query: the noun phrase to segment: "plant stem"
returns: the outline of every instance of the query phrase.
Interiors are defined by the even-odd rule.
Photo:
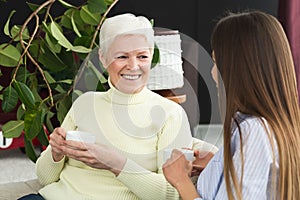
[[[55,105],[54,104],[52,93],[52,90],[46,78],[42,69],[39,65],[31,55],[28,51],[29,48],[31,43],[33,40],[37,32],[39,25],[39,21],[38,12],[45,7],[50,4],[52,4],[56,1],[54,0],[48,0],[37,8],[26,20],[22,26],[22,27],[19,34],[20,39],[20,43],[24,51],[20,59],[16,69],[13,75],[13,80],[15,79],[17,72],[20,66],[21,61],[25,54],[27,55],[40,72],[45,82],[48,89],[49,95],[51,102],[51,106]],[[24,43],[22,39],[22,34],[25,29],[27,25],[32,19],[34,17],[36,17],[36,26],[34,32],[31,37],[26,47],[25,47]],[[46,18],[47,14],[45,17]]]

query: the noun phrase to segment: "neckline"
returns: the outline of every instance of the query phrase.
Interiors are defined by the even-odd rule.
[[[108,79],[108,83],[110,87],[110,88],[107,92],[108,96],[112,103],[123,105],[126,105],[139,104],[144,102],[149,98],[150,90],[145,87],[139,92],[137,93],[127,94],[129,93],[124,93],[120,91],[116,88],[114,87],[109,78]]]

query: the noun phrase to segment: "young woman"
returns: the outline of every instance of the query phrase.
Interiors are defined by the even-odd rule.
[[[167,148],[180,148],[184,147],[193,148],[197,145],[205,145],[204,142],[192,138],[187,117],[181,106],[156,94],[145,87],[149,76],[154,44],[154,33],[150,21],[144,17],[130,14],[122,14],[106,19],[100,30],[100,44],[99,57],[103,65],[108,70],[110,89],[106,92],[88,92],[78,97],[72,106],[60,128],[56,128],[50,136],[50,144],[37,161],[36,165],[38,178],[41,184],[46,185],[39,192],[39,197],[49,200],[82,199],[98,200],[102,199],[109,200],[122,199],[126,200],[143,199],[179,199],[178,191],[170,185],[165,179],[161,169],[163,161],[163,150]],[[96,144],[91,144],[65,140],[68,130],[76,130],[93,133],[96,137]],[[32,195],[22,199],[29,199],[38,195]]]
[[[225,116],[224,123],[224,146],[210,161],[198,178],[197,191],[189,178],[191,167],[179,151],[174,151],[171,158],[163,166],[164,175],[171,184],[176,187],[183,199],[268,199],[274,199],[289,200],[298,199],[300,195],[300,153],[299,149],[300,137],[300,116],[294,68],[289,45],[283,29],[274,16],[258,11],[251,11],[235,14],[230,14],[219,21],[214,29],[211,42],[215,64],[212,70],[213,77],[217,83],[220,96],[226,93],[226,98],[219,98],[220,102],[225,101],[226,110],[222,106],[222,111]],[[198,159],[193,164],[197,165]],[[224,87],[220,87],[222,82]]]

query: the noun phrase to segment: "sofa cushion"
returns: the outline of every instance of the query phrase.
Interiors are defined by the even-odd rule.
[[[3,200],[13,200],[18,199],[18,198],[31,193],[37,193],[38,191],[42,186],[38,181],[37,179],[33,179],[35,180],[31,180],[23,182],[14,182],[10,183],[0,184],[0,199]]]

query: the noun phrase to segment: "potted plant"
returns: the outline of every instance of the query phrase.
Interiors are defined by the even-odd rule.
[[[17,107],[17,113],[16,120],[11,120],[2,126],[2,131],[5,137],[11,138],[15,138],[20,136],[23,131],[24,135],[25,152],[34,163],[38,156],[35,151],[32,142],[36,137],[42,145],[48,146],[48,139],[46,131],[52,132],[55,126],[61,123],[70,107],[72,102],[73,86],[74,77],[77,73],[82,62],[91,51],[98,46],[98,33],[101,26],[111,8],[116,4],[118,0],[87,0],[84,4],[75,6],[63,0],[48,0],[39,5],[28,2],[27,5],[31,8],[32,12],[22,25],[11,25],[10,22],[14,15],[15,11],[11,12],[5,25],[3,32],[12,39],[7,43],[0,44],[0,66],[13,68],[11,76],[10,83],[7,87],[0,87],[1,90],[2,110],[8,113]],[[58,16],[54,16],[53,7],[56,3],[63,6],[64,10],[63,14]],[[106,88],[99,86],[106,81],[102,79],[97,90],[103,90]],[[87,76],[98,76],[91,70]],[[34,23],[33,31],[29,27],[29,23]]]

